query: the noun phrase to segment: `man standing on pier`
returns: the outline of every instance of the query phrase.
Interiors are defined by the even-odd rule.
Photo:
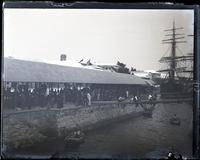
[[[88,105],[89,106],[91,106],[91,96],[89,92],[87,93]]]

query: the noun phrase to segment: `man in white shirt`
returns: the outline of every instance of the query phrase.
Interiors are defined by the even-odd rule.
[[[89,92],[87,93],[88,105],[89,106],[91,106],[91,96]]]

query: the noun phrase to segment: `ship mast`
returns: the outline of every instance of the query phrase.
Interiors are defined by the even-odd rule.
[[[177,59],[181,58],[182,57],[177,57],[176,51],[177,43],[184,43],[187,41],[182,41],[183,38],[184,40],[184,36],[181,36],[185,34],[178,33],[175,31],[183,29],[182,27],[178,28],[175,27],[175,21],[173,21],[173,24],[172,29],[163,30],[166,32],[170,32],[170,33],[165,35],[165,36],[169,36],[171,37],[170,39],[166,39],[162,40],[163,44],[171,44],[171,53],[169,57],[162,57],[160,60],[161,64],[163,61],[164,63],[169,62],[170,64],[169,63],[169,68],[164,70],[160,70],[160,72],[168,72],[169,74],[169,79],[171,80],[175,80],[175,74],[178,69],[180,69],[181,68],[177,68]]]
[[[176,54],[176,42],[175,37],[176,39],[175,34],[175,23],[173,20],[173,24],[172,37],[172,50],[171,54],[172,52],[171,58],[172,56],[171,67],[171,72],[169,76],[170,79],[174,80],[175,74],[176,64],[175,60]]]

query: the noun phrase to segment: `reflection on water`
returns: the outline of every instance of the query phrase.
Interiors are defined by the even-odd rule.
[[[142,116],[133,118],[110,125],[105,126],[101,128],[91,131],[86,134],[85,142],[78,147],[69,149],[65,148],[63,140],[56,139],[48,142],[49,143],[32,150],[34,152],[31,154],[40,154],[38,155],[50,154],[58,152],[60,157],[81,156],[88,158],[102,157],[121,157],[119,156],[128,157],[162,157],[166,156],[169,151],[173,151],[174,153],[181,154],[188,157],[192,155],[192,138],[191,134],[192,126],[192,105],[184,104],[160,104],[155,107],[152,118],[147,118]],[[175,113],[181,120],[181,125],[179,126],[170,124],[169,120]]]

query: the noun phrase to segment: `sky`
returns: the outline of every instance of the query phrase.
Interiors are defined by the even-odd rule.
[[[193,34],[194,14],[193,10],[141,10],[127,9],[125,10],[119,9],[50,9],[4,9],[4,56],[6,57],[10,56],[16,58],[28,60],[37,60],[41,61],[46,60],[60,60],[60,54],[66,54],[68,60],[79,60],[83,59],[92,61],[98,63],[109,63],[114,64],[118,61],[125,63],[129,67],[133,67],[139,70],[159,70],[161,66],[158,61],[164,55],[169,55],[169,44],[162,44],[162,41],[167,33],[163,30],[172,28],[173,19],[175,21],[176,27],[182,27],[185,29],[177,31],[178,33]],[[187,43],[178,45],[180,54],[187,54],[188,52],[192,52],[193,46],[192,38],[186,37]]]

